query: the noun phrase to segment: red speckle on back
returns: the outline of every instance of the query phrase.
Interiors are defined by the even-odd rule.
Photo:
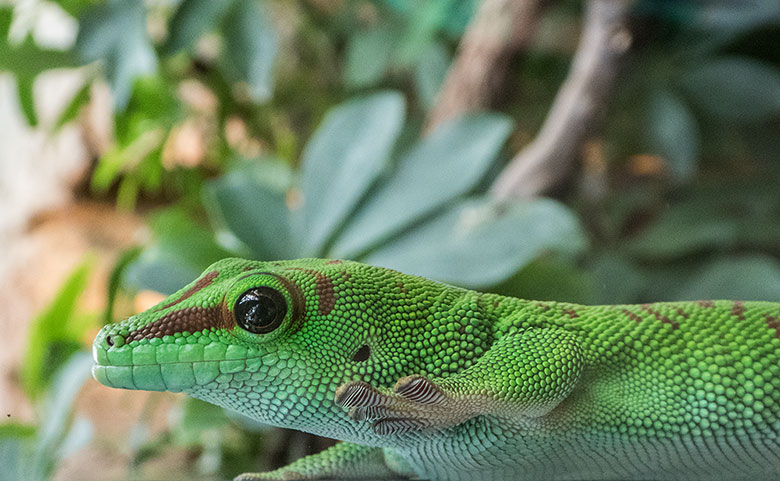
[[[738,300],[733,302],[733,306],[732,309],[731,314],[741,320],[744,320],[745,318],[744,314],[746,310],[746,308],[743,301],[738,301]]]
[[[768,314],[765,314],[766,323],[768,327],[775,330],[775,337],[780,338],[780,320],[776,316],[772,316]]]
[[[563,309],[562,312],[563,313],[567,315],[571,318],[575,318],[579,317],[579,315],[575,309],[569,308],[565,308],[567,309]]]
[[[699,301],[695,301],[695,303],[702,307],[706,308],[710,308],[714,307],[714,302],[710,300],[697,300]]]
[[[663,323],[670,324],[672,327],[672,329],[678,329],[680,324],[672,320],[667,316],[655,309],[649,304],[642,304],[640,307],[644,310],[653,315],[655,318]]]
[[[624,308],[625,309],[621,309],[621,312],[627,316],[631,320],[637,322],[635,323],[639,323],[643,320],[640,316],[635,313]]]

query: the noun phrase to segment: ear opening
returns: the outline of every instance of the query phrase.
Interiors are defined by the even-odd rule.
[[[362,362],[368,360],[371,354],[371,350],[368,344],[365,344],[359,348],[353,356],[352,361],[355,362]]]

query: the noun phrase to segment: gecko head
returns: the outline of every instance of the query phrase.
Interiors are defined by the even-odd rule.
[[[388,343],[379,342],[388,335],[388,315],[398,315],[401,322],[395,326],[401,332],[412,332],[403,324],[414,322],[413,315],[404,314],[403,305],[393,305],[392,299],[405,300],[408,289],[395,280],[399,273],[354,262],[318,259],[272,262],[225,259],[212,265],[197,279],[155,306],[122,322],[105,326],[95,339],[93,376],[102,384],[118,388],[185,392],[193,396],[237,410],[266,423],[306,429],[294,422],[307,410],[321,414],[323,406],[331,406],[336,388],[348,380],[361,379],[390,386],[400,375],[398,354],[387,351]],[[343,416],[341,410],[333,406],[333,412]]]

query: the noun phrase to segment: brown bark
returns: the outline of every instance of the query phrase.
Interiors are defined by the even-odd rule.
[[[489,109],[501,88],[506,76],[510,60],[532,40],[544,0],[484,0],[462,39],[457,55],[438,94],[436,103],[432,109],[426,124],[425,131],[429,132],[442,123],[457,117],[469,111]]]
[[[597,130],[606,108],[620,64],[631,44],[632,37],[627,25],[629,12],[633,2],[629,0],[589,0],[587,4],[582,35],[568,76],[558,93],[547,117],[535,140],[515,156],[502,172],[491,187],[491,193],[497,200],[502,201],[512,198],[526,198],[539,195],[555,185],[568,175],[575,166],[589,137]]]

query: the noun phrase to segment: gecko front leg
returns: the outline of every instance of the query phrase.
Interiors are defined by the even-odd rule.
[[[583,352],[573,333],[557,328],[532,328],[504,335],[473,365],[454,375],[444,378],[429,378],[418,374],[399,379],[393,388],[377,388],[361,381],[350,382],[338,387],[335,398],[336,404],[349,410],[350,416],[357,421],[368,422],[377,435],[390,435],[413,431],[435,431],[455,426],[475,416],[488,414],[503,417],[537,417],[548,413],[569,395],[581,376],[584,362]]]

